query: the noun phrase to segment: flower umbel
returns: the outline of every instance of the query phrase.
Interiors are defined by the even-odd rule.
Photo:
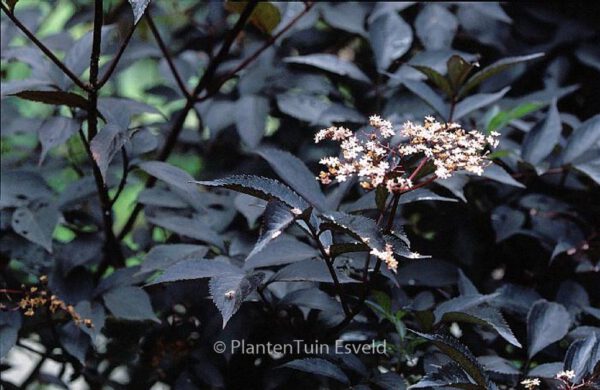
[[[328,184],[335,180],[342,182],[354,175],[359,177],[361,186],[366,189],[372,189],[384,184],[390,193],[399,193],[407,191],[415,186],[414,180],[416,175],[426,162],[431,161],[435,168],[435,177],[448,178],[454,171],[463,170],[480,175],[490,162],[486,157],[489,153],[488,147],[496,147],[498,133],[492,132],[488,137],[476,130],[466,131],[457,123],[439,123],[432,117],[426,117],[423,124],[416,124],[409,121],[404,123],[398,134],[407,140],[397,145],[391,145],[390,138],[397,134],[390,122],[374,114],[369,120],[372,131],[357,135],[345,127],[332,127],[319,131],[314,138],[316,143],[327,139],[340,142],[341,157],[325,157],[319,162],[328,168],[320,173],[318,179],[324,184]],[[409,159],[414,155],[424,155],[423,164],[409,174]]]
[[[458,123],[441,124],[432,117],[426,117],[423,125],[416,125],[410,122],[404,123],[403,134],[409,138],[409,144],[399,146],[399,151],[402,156],[407,156],[412,154],[421,153],[432,160],[436,168],[435,175],[441,179],[450,177],[453,171],[464,170],[480,175],[483,173],[483,169],[491,162],[485,158],[489,153],[486,149],[487,144],[495,148],[498,144],[497,137],[499,133],[493,132],[487,137],[476,130],[467,131],[462,129]]]

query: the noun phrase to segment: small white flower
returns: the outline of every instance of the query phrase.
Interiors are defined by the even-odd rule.
[[[322,158],[319,162],[320,164],[332,167],[335,167],[341,164],[338,158],[336,157],[324,157],[326,158]]]
[[[384,138],[389,138],[395,135],[391,122],[382,119],[378,115],[374,115],[369,117],[369,124],[373,127],[380,131],[381,136]]]
[[[450,327],[449,330],[452,335],[457,338],[461,338],[463,334],[462,330],[457,322],[453,322]]]
[[[565,370],[567,371],[562,371],[557,374],[556,373],[556,378],[559,379],[565,379],[570,381],[571,380],[575,377],[575,373],[574,370]]]
[[[537,378],[533,378],[531,379],[526,379],[520,382],[523,385],[525,389],[531,390],[536,388],[540,386],[541,384],[540,380]]]
[[[465,131],[458,123],[440,123],[430,116],[426,116],[422,125],[408,121],[404,123],[400,131],[406,142],[394,147],[390,146],[388,139],[395,134],[391,123],[377,115],[371,115],[368,122],[375,130],[367,133],[365,137],[357,137],[347,128],[333,126],[319,131],[315,136],[315,143],[327,139],[340,142],[342,158],[334,157],[325,157],[319,162],[327,167],[327,171],[320,173],[318,179],[324,184],[331,183],[335,178],[339,182],[345,181],[351,176],[355,175],[359,177],[361,186],[366,189],[373,189],[383,184],[391,192],[402,192],[414,187],[412,181],[401,176],[407,171],[406,157],[421,154],[432,162],[435,168],[435,175],[442,179],[449,178],[455,171],[464,170],[480,175],[490,162],[487,158],[489,152],[486,148],[498,146],[498,132],[492,132],[487,136],[475,130]]]

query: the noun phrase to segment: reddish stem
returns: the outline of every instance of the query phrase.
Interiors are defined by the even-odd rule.
[[[426,164],[428,161],[429,160],[428,157],[424,157],[420,162],[419,164],[409,177],[409,180],[413,180],[416,176]]]
[[[25,294],[25,292],[20,290],[8,289],[0,289],[0,293],[5,294]]]

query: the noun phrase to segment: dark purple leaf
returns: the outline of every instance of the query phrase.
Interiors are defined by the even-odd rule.
[[[122,286],[110,290],[103,295],[103,299],[106,306],[115,317],[121,319],[140,321],[149,320],[160,323],[154,312],[148,294],[142,288],[133,286]]]
[[[99,169],[103,179],[106,183],[107,179],[106,175],[109,165],[115,156],[125,144],[128,140],[127,135],[122,128],[114,124],[109,123],[101,129],[91,141],[90,144],[90,149],[93,157]]]
[[[88,100],[81,95],[70,92],[58,91],[45,91],[25,90],[12,95],[28,100],[53,105],[65,105],[69,107],[87,110],[88,106]]]
[[[213,301],[221,313],[223,320],[223,327],[224,329],[228,322],[241,306],[242,302],[255,290],[262,281],[264,277],[264,273],[257,273],[250,276],[238,273],[225,273],[211,277],[209,283],[209,288]]]

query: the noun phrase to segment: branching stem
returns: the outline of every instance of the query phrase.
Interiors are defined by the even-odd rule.
[[[98,275],[99,278],[110,263],[114,264],[118,266],[124,266],[124,258],[121,250],[120,243],[115,236],[113,230],[112,205],[108,192],[108,187],[102,176],[100,169],[94,157],[90,147],[91,142],[98,132],[98,92],[100,88],[98,81],[99,64],[101,43],[101,32],[103,21],[103,0],[95,0],[94,7],[94,20],[92,50],[90,60],[90,77],[89,82],[92,88],[88,93],[88,108],[87,117],[88,129],[87,140],[82,131],[80,133],[90,160],[102,211],[103,227],[105,237],[104,258],[99,266]]]
[[[173,76],[180,90],[183,94],[186,99],[190,100],[190,94],[185,84],[176,68],[173,60],[166,45],[163,40],[150,14],[149,9],[146,12],[146,20],[155,39],[159,47],[165,58]]]
[[[87,85],[76,75],[45,45],[22,23],[18,19],[3,2],[0,2],[0,6],[2,10],[7,16],[27,37],[33,43],[56,65],[60,68],[62,72],[74,82],[77,86],[89,92],[92,88],[90,85]]]
[[[248,3],[228,36],[227,36],[218,53],[213,57],[203,75],[194,89],[188,97],[185,106],[179,113],[168,134],[163,147],[157,157],[157,161],[165,161],[170,155],[183,128],[187,115],[194,107],[195,103],[199,101],[198,96],[205,90],[212,95],[216,92],[221,84],[217,83],[218,87],[210,87],[214,80],[218,66],[219,66],[228,54],[235,39],[241,31],[251,15],[258,2],[255,0]],[[258,50],[241,64],[227,74],[229,78],[233,77],[235,73],[246,67],[260,55],[266,49],[274,44],[277,38],[287,31],[312,7],[313,3],[307,3],[304,11],[297,16],[277,34],[271,38]],[[138,216],[143,208],[143,204],[137,203],[135,207],[118,236],[118,239],[123,239],[133,227]],[[145,184],[145,188],[150,188],[154,186],[157,178],[149,177]],[[205,95],[202,100],[204,100],[210,95]],[[218,80],[225,80],[223,77]]]
[[[363,290],[358,303],[353,311],[348,316],[347,312],[345,318],[337,325],[329,331],[329,335],[334,335],[346,327],[352,320],[362,309],[370,291],[370,286],[371,282],[368,277],[371,256],[368,252],[365,261],[365,265],[363,271]],[[381,211],[377,219],[377,225],[381,224],[388,210],[390,210],[383,232],[389,234],[393,228],[393,224],[399,203],[400,197],[402,194],[424,186],[430,183],[436,179],[435,174],[432,177],[401,192],[393,194],[392,198],[385,208]],[[409,177],[409,180],[416,178],[419,172],[424,168],[428,161],[428,157],[424,157],[419,163]],[[372,274],[377,275],[381,269],[382,261],[378,257]]]

